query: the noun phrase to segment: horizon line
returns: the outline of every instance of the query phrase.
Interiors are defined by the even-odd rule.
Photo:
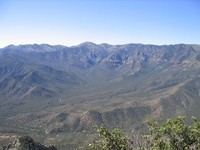
[[[132,42],[122,43],[117,44],[102,42],[103,43],[99,43],[88,41],[84,41],[86,42],[82,42],[77,44],[58,44],[42,43],[28,43],[14,44],[10,44],[3,46],[0,45],[1,50],[3,48],[5,48],[11,46],[18,46],[33,45],[43,45],[56,46],[60,46],[71,47],[78,46],[83,44],[87,44],[88,42],[88,44],[99,45],[104,45],[102,44],[114,46],[127,45],[135,44],[135,45],[139,44],[137,45],[145,45],[160,46],[178,45],[200,45],[200,44],[194,43],[181,43],[183,42],[177,43],[172,43],[160,44],[144,43],[136,43]]]

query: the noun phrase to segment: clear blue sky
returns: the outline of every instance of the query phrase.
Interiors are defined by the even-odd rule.
[[[122,44],[127,43],[164,44],[187,43],[193,43],[200,44],[200,0],[0,0],[0,48],[9,44],[43,43],[70,45],[75,45],[87,41],[98,43]]]

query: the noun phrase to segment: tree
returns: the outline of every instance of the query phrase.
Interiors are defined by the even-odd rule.
[[[168,120],[164,123],[160,125],[156,122],[153,122],[149,124],[150,136],[149,136],[152,150],[187,150],[196,149],[194,150],[200,149],[200,121],[199,121],[195,118],[192,119],[192,121],[191,125],[187,125],[186,122],[185,117],[176,117],[178,118]]]
[[[137,138],[134,138],[133,141],[137,139],[138,140],[140,141],[135,142],[130,142],[130,140],[118,129],[114,129],[110,131],[106,128],[102,127],[98,129],[99,136],[99,140],[95,141],[91,144],[90,143],[88,149],[91,150],[146,150],[200,150],[200,121],[193,117],[192,120],[191,124],[187,124],[186,121],[185,117],[178,117],[173,119],[169,119],[165,122],[161,124],[155,121],[149,123],[149,134],[145,135],[136,135],[141,137]],[[136,143],[135,145],[132,143]]]
[[[95,141],[91,144],[88,145],[88,149],[91,150],[132,150],[132,148],[130,146],[128,138],[123,134],[122,133],[119,129],[114,129],[110,131],[106,128],[105,127],[101,127],[97,129],[97,131],[99,135],[100,139]]]

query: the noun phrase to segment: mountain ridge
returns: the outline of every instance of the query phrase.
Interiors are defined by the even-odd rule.
[[[196,47],[200,46],[200,44],[188,44],[184,43],[170,44],[158,44],[160,45],[155,44],[151,44],[135,43],[118,44],[101,43],[97,44],[93,42],[89,42],[87,41],[76,45],[66,46],[68,45],[54,44],[55,45],[43,43],[44,44],[36,44],[38,43],[30,44],[15,44],[17,45],[12,44],[5,46],[1,48],[0,49],[0,53],[1,51],[1,50],[9,48],[7,49],[14,49],[18,47],[41,47],[39,48],[43,47],[47,49],[43,50],[40,49],[38,52],[51,52],[53,51],[51,50],[48,51],[48,47],[50,49],[54,47],[55,49],[56,47],[62,49],[67,48],[71,48],[85,46],[97,46],[108,47],[112,47],[129,46],[133,45],[150,46],[156,46],[160,47],[167,46],[178,46],[183,45],[198,46]],[[56,51],[56,49],[52,50],[54,51]]]
[[[61,141],[68,141],[76,134],[78,139],[83,136],[83,132],[87,132],[91,134],[90,127],[103,124],[110,127],[117,127],[125,129],[129,132],[144,127],[145,122],[152,119],[164,119],[175,115],[198,116],[198,112],[200,94],[199,90],[200,56],[200,45],[187,44],[167,45],[160,46],[156,45],[130,44],[120,45],[98,44],[90,43],[86,42],[76,46],[67,47],[59,45],[54,46],[43,44],[14,46],[10,46],[0,49],[0,121],[0,134],[5,128],[17,134],[21,134],[24,132],[30,132],[31,136],[36,136],[31,130],[41,131],[44,141],[48,143],[57,134],[62,137]],[[69,134],[68,138],[64,134]],[[12,123],[16,124],[15,128]]]

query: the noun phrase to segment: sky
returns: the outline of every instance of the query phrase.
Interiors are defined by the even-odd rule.
[[[96,43],[122,44],[131,43],[156,44],[160,45],[165,44],[176,44],[180,43],[195,44],[200,44],[200,0],[0,0],[0,48],[12,44],[22,44],[45,43],[55,45],[60,44],[69,46],[79,44],[88,41]]]

